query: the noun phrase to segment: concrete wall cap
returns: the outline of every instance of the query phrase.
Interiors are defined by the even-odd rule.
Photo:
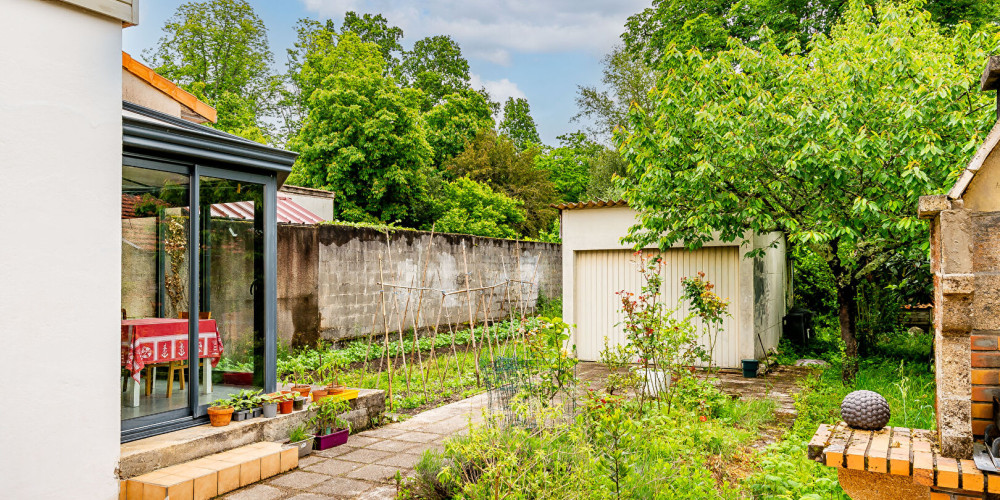
[[[942,211],[951,209],[951,204],[946,195],[926,195],[919,198],[918,207],[918,214],[920,218],[932,218]]]

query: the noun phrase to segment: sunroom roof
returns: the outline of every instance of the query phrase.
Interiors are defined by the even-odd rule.
[[[147,151],[161,156],[165,155],[184,161],[201,162],[223,168],[245,171],[273,174],[277,176],[278,186],[282,184],[290,172],[298,153],[296,153],[258,143],[244,138],[149,109],[123,100],[122,118],[123,126],[123,146],[132,151]]]

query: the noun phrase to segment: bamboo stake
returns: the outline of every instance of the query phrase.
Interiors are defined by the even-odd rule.
[[[430,400],[427,392],[426,375],[422,358],[422,354],[419,348],[418,339],[419,318],[422,311],[422,302],[423,290],[418,291],[418,300],[413,322],[413,350],[417,353],[419,368],[421,375],[421,380],[425,401]],[[426,284],[426,275],[431,249],[433,245],[434,231],[434,226],[432,225],[429,242],[425,252],[420,284],[423,288]]]
[[[393,377],[394,365],[389,359],[389,328],[386,311],[384,288],[380,296],[384,329],[385,333],[384,340],[385,358],[387,367],[388,381],[388,403],[390,411],[393,409]],[[384,282],[384,275],[382,257],[381,252],[379,255],[379,268],[380,280]],[[381,375],[381,362],[380,364],[380,371],[378,381],[380,381]]]
[[[466,249],[463,241],[463,245],[462,247],[465,272],[466,292],[470,323],[470,330],[472,345],[474,352],[474,357],[476,373],[477,387],[481,386],[481,374],[479,360],[479,348],[477,347],[477,343],[475,331],[475,322],[472,311],[470,283]]]

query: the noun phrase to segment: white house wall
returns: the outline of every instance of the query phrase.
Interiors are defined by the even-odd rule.
[[[0,350],[0,376],[11,397],[25,397],[23,405],[8,404],[0,418],[0,497],[14,499],[118,498],[118,483],[115,472],[120,451],[120,365],[119,361],[121,126],[121,20],[94,14],[63,3],[34,0],[4,0],[0,20],[0,160],[0,239],[0,331],[5,345]]]

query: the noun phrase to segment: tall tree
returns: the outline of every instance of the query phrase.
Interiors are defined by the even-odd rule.
[[[464,176],[444,185],[439,196],[434,201],[436,216],[435,227],[436,231],[469,234],[498,238],[518,238],[518,227],[525,219],[522,202],[495,191],[488,185],[471,180]]]
[[[434,151],[435,165],[442,166],[449,159],[461,153],[480,130],[492,130],[495,126],[492,116],[492,110],[488,98],[481,93],[470,89],[464,89],[444,97],[441,102],[424,115],[427,129],[428,140]]]
[[[523,201],[527,219],[515,225],[521,235],[535,237],[542,230],[550,228],[557,214],[549,205],[557,201],[556,195],[553,185],[546,172],[535,168],[536,149],[519,151],[510,139],[497,135],[495,131],[483,129],[479,132],[462,153],[447,163],[448,172],[457,177],[466,176],[475,181],[487,184],[508,196]]]
[[[943,191],[996,119],[989,99],[978,92],[980,69],[986,55],[1000,48],[997,31],[972,33],[966,24],[955,27],[953,34],[945,35],[916,2],[879,2],[874,9],[854,0],[830,35],[813,38],[808,56],[785,54],[768,31],[762,32],[758,51],[739,42],[711,57],[672,45],[664,51],[658,69],[662,74],[650,113],[633,113],[629,131],[616,137],[629,164],[630,179],[622,181],[628,203],[643,215],[627,238],[638,246],[656,244],[665,249],[678,240],[695,249],[717,233],[725,240],[741,240],[751,233],[784,232],[792,243],[822,257],[835,281],[841,333],[845,346],[844,379],[851,380],[857,369],[857,293],[861,277],[882,267],[894,254],[927,244],[927,226],[915,218],[918,196]]]
[[[288,84],[282,91],[282,96],[279,108],[282,120],[282,134],[287,141],[297,134],[307,111],[307,101],[322,79],[316,68],[323,57],[337,42],[338,35],[332,20],[322,22],[305,18],[299,20],[294,27],[298,37],[292,48],[287,49],[286,76]]]
[[[593,162],[606,148],[587,139],[586,135],[580,132],[558,136],[561,146],[553,148],[547,148],[535,158],[537,168],[547,172],[552,181],[560,202],[580,202],[590,183],[590,176]]]
[[[573,118],[574,121],[589,120],[594,124],[587,131],[596,142],[610,143],[611,135],[616,128],[627,126],[629,110],[634,106],[641,110],[649,109],[649,93],[655,85],[656,73],[639,58],[624,50],[624,46],[618,45],[602,59],[604,66],[602,80],[603,87],[593,86],[579,86],[576,101],[579,111]]]
[[[418,107],[421,97],[419,91],[397,87],[392,79],[383,76],[384,65],[377,45],[362,42],[356,34],[348,32],[340,37],[337,44],[315,62],[317,75],[325,75],[308,98],[308,114],[299,133],[290,143],[290,147],[301,154],[287,182],[293,184],[330,190],[338,193],[337,218],[349,221],[401,222],[408,225],[419,225],[413,207],[426,196],[427,175],[431,167],[432,151],[427,141]]]
[[[357,34],[362,41],[377,45],[386,64],[384,72],[386,76],[394,74],[400,63],[399,55],[404,51],[399,41],[404,37],[403,29],[389,25],[387,19],[380,14],[372,15],[366,13],[360,16],[353,11],[348,11],[345,15],[343,26],[343,31],[349,31]]]
[[[272,72],[273,56],[268,46],[266,26],[246,0],[210,0],[205,2],[189,2],[181,5],[163,28],[164,33],[155,49],[147,49],[143,55],[158,72],[218,110],[218,122],[214,126],[219,129],[261,142],[273,141],[274,135],[269,119],[273,116],[281,79]]]
[[[802,50],[814,34],[828,34],[848,5],[848,0],[654,0],[652,6],[628,19],[623,37],[629,53],[645,57],[647,61],[656,61],[672,42],[681,47],[697,47],[704,52],[725,50],[728,37],[737,38],[746,45],[756,48],[764,41],[756,35],[765,25],[772,33],[770,39],[782,50]],[[950,30],[962,22],[968,22],[975,28],[996,23],[1000,15],[1000,3],[976,0],[927,0],[924,5],[938,23]],[[865,0],[872,6],[875,1]],[[788,44],[797,41],[795,45]]]
[[[421,90],[426,95],[425,110],[437,104],[446,96],[469,87],[469,64],[462,55],[460,46],[450,37],[445,35],[439,35],[417,40],[411,51],[405,52],[400,69],[402,81],[408,86]]]
[[[535,122],[530,113],[530,107],[527,99],[509,97],[503,106],[503,118],[499,125],[499,129],[502,134],[511,139],[520,152],[541,144]]]

